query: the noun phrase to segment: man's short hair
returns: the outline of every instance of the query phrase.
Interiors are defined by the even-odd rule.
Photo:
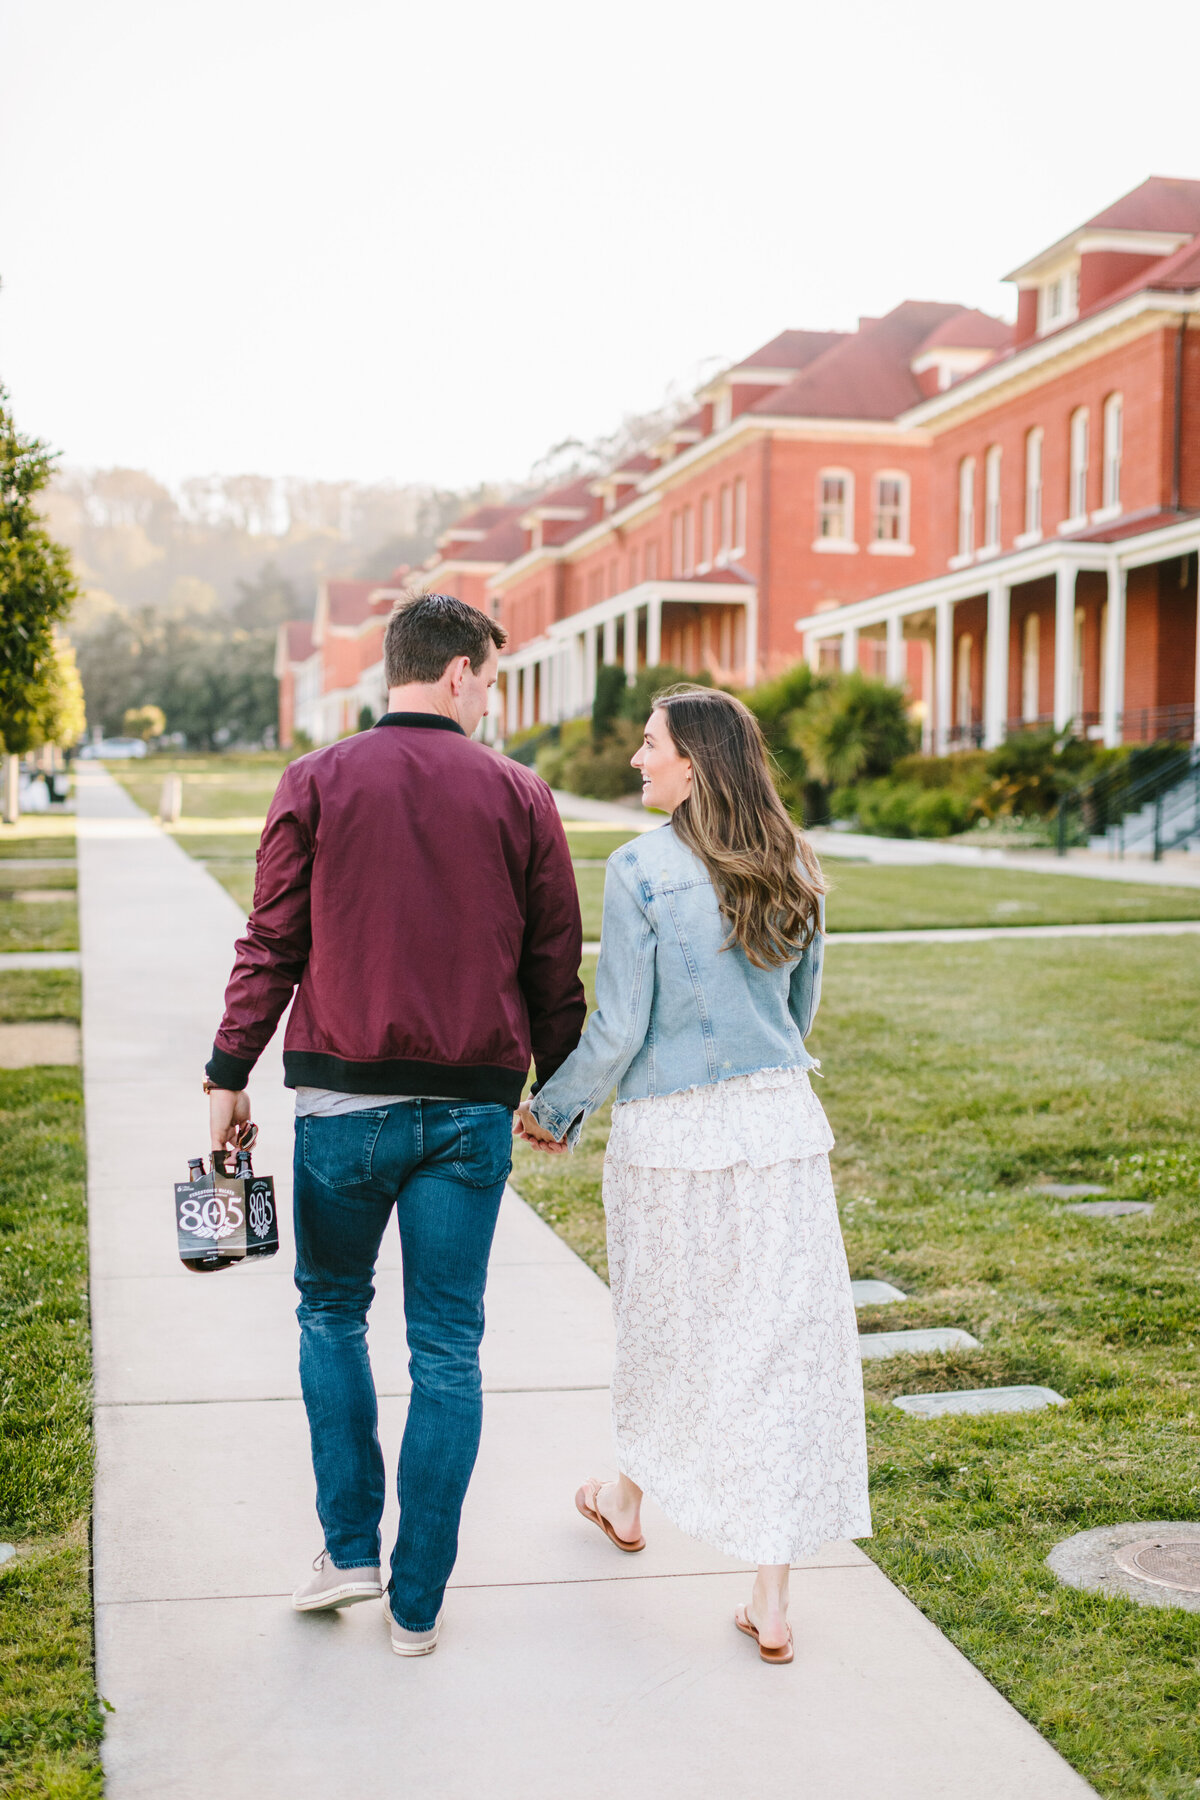
[[[468,657],[472,671],[478,674],[493,647],[502,650],[508,636],[500,625],[477,608],[451,596],[429,592],[399,600],[387,624],[384,640],[385,679],[389,689],[412,684],[436,684],[450,662],[460,657]]]

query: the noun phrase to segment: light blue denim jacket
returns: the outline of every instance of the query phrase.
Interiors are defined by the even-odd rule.
[[[764,1068],[817,1066],[804,1045],[819,1003],[823,942],[819,931],[797,959],[773,969],[757,969],[737,946],[722,950],[729,932],[707,869],[667,823],[614,852],[607,863],[601,945],[596,984],[597,1004],[578,1047],[536,1094],[531,1110],[542,1126],[574,1147],[584,1122],[617,1083],[619,1102],[711,1084]]]

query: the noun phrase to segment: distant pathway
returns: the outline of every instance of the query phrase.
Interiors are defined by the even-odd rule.
[[[890,838],[818,827],[807,834],[820,855],[897,866],[940,864],[976,868],[1000,868],[1037,873],[1089,877],[1100,880],[1180,887],[1200,887],[1200,854],[1170,853],[1159,863],[1139,858],[1117,860],[1090,850],[1071,850],[1062,858],[1048,851],[1007,850],[955,839],[926,840]],[[644,831],[664,822],[662,815],[647,814],[619,803],[589,800],[555,789],[554,796],[564,820],[602,823],[632,831]]]
[[[210,875],[146,819],[102,769],[80,769],[79,855],[97,1470],[93,1560],[98,1680],[108,1711],[104,1750],[107,1800],[396,1800],[609,1800],[618,1793],[669,1800],[761,1794],[871,1800],[1087,1800],[1093,1792],[853,1544],[834,1544],[799,1569],[793,1587],[797,1656],[792,1669],[765,1669],[731,1623],[749,1573],[683,1536],[648,1507],[646,1552],[623,1558],[572,1510],[579,1480],[611,1466],[607,1386],[611,1354],[610,1295],[595,1275],[511,1191],[504,1203],[487,1295],[484,1435],[438,1653],[415,1663],[392,1657],[378,1605],[339,1615],[295,1615],[287,1598],[319,1547],[297,1363],[289,1248],[289,1108],[275,1043],[252,1082],[261,1169],[278,1180],[285,1249],[267,1266],[195,1278],[176,1259],[171,1185],[205,1141],[201,1075],[243,913]],[[395,1459],[408,1395],[398,1242],[390,1233],[381,1258],[371,1333],[385,1451]]]

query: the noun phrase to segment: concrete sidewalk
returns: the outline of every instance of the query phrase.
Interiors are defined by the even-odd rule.
[[[969,1792],[997,1800],[1078,1800],[1092,1792],[855,1547],[836,1544],[794,1579],[795,1665],[767,1669],[730,1623],[749,1573],[680,1535],[648,1507],[646,1553],[622,1558],[574,1514],[571,1495],[582,1477],[611,1469],[606,1386],[612,1341],[607,1290],[515,1196],[505,1201],[488,1292],[485,1432],[438,1653],[415,1663],[391,1656],[380,1607],[299,1617],[286,1598],[320,1546],[297,1375],[289,1242],[273,1264],[196,1279],[176,1259],[170,1186],[206,1143],[201,1076],[242,916],[232,899],[97,768],[79,769],[79,847],[97,1448],[95,1587],[99,1689],[110,1704],[104,1754],[110,1800],[389,1800],[415,1793],[441,1800],[600,1800],[618,1792],[664,1800],[706,1800],[759,1788],[821,1800],[955,1800]],[[407,1390],[398,1244],[390,1238],[382,1260],[371,1334],[386,1454],[397,1454]],[[253,1081],[259,1168],[276,1176],[287,1221],[291,1124],[274,1045]]]

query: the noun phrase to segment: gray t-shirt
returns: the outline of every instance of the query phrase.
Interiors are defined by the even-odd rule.
[[[298,1086],[296,1090],[295,1116],[299,1117],[340,1115],[362,1110],[383,1108],[391,1105],[419,1100],[445,1100],[445,1096],[440,1097],[403,1094],[393,1095],[355,1094],[312,1087]]]

